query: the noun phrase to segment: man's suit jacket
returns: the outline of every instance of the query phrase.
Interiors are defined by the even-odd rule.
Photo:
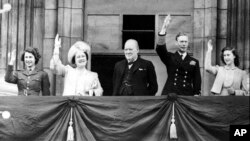
[[[166,44],[162,45],[157,45],[156,50],[156,51],[159,56],[161,60],[165,65],[167,69],[168,78],[163,89],[162,95],[166,95],[169,93],[176,93],[179,95],[189,95],[200,94],[201,86],[201,76],[200,72],[199,61],[195,59],[187,54],[187,55],[184,60],[183,60],[178,52],[172,53],[167,51]]]
[[[131,68],[132,70],[132,80],[131,80],[133,91],[135,96],[154,96],[158,89],[158,85],[157,83],[155,70],[153,65],[150,61],[142,59],[139,56],[137,60],[136,60]],[[114,70],[113,77],[113,95],[118,95],[120,88],[122,84],[123,78],[125,71],[126,67],[128,67],[128,64],[126,59],[116,63]]]

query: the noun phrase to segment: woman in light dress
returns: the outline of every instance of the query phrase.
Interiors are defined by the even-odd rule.
[[[61,40],[58,34],[55,39],[55,43],[54,52],[52,58],[50,62],[50,67],[57,75],[61,75],[65,77],[64,80],[64,90],[62,95],[65,96],[102,96],[103,90],[99,81],[98,74],[90,71],[86,68],[90,53],[90,46],[86,43],[82,41],[77,41],[74,45],[73,44],[69,50],[68,55],[68,61],[71,65],[63,65],[59,57],[59,49],[61,46]],[[76,67],[71,67],[74,66]]]
[[[205,62],[205,70],[212,74],[216,76],[214,83],[212,87],[211,92],[216,95],[223,96],[235,95],[238,96],[246,95],[246,91],[243,90],[243,84],[242,86],[243,79],[246,74],[245,71],[242,70],[238,68],[239,64],[239,57],[235,49],[234,48],[226,47],[222,49],[221,56],[221,58],[222,62],[226,65],[222,66],[212,66],[211,63],[211,55],[213,48],[212,44],[212,40],[209,40],[207,45],[208,49],[206,53]]]

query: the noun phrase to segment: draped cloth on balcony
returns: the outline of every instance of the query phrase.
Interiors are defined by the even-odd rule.
[[[73,108],[73,125],[75,141],[166,141],[170,140],[169,135],[170,130],[172,107],[174,101],[175,103],[175,123],[178,137],[178,141],[220,141],[229,140],[229,130],[230,125],[244,125],[249,124],[249,97],[236,97],[232,96],[224,97],[198,97],[180,96],[174,100],[169,100],[167,96],[151,97],[141,97],[137,96],[129,97],[23,97],[20,96],[16,97],[0,97],[0,111],[9,111],[12,116],[8,119],[3,119],[0,114],[0,141],[66,141],[70,115],[70,109]]]

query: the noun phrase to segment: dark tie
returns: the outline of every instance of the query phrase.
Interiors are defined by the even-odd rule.
[[[183,60],[183,54],[180,54],[181,60]]]

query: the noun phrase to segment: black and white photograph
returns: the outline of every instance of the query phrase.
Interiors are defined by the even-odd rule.
[[[250,80],[250,0],[245,0],[0,0],[0,141],[244,141],[249,138],[250,114],[249,110]]]

